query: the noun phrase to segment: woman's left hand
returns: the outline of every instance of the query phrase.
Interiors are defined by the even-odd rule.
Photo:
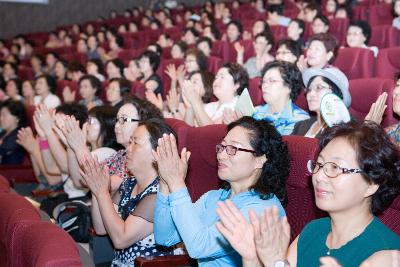
[[[80,149],[86,146],[87,124],[87,123],[84,124],[82,129],[80,129],[79,124],[79,123],[75,118],[71,117],[70,118],[66,118],[65,122],[65,126],[62,130],[70,147],[76,152]]]
[[[189,158],[191,153],[184,148],[182,150],[180,157],[179,154],[175,137],[172,134],[168,135],[164,134],[163,137],[158,140],[158,146],[156,151],[153,150],[153,155],[157,163],[160,178],[164,180],[167,184],[169,188],[171,193],[180,189],[186,186],[185,181],[188,165]]]
[[[84,159],[79,163],[81,167],[80,173],[89,188],[92,192],[97,198],[103,194],[109,194],[111,188],[111,184],[107,165],[101,165],[89,154],[84,157]]]

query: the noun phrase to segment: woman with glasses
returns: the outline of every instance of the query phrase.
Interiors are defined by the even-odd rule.
[[[298,122],[308,119],[309,115],[303,110],[293,103],[297,98],[301,89],[301,73],[295,65],[287,62],[274,61],[265,65],[262,74],[261,87],[264,101],[268,104],[256,107],[253,117],[258,120],[265,120],[273,124],[281,135],[288,135],[292,133],[294,125]]]
[[[309,110],[312,114],[310,118],[307,120],[296,123],[293,130],[292,135],[299,135],[312,138],[318,138],[325,129],[327,129],[327,125],[321,115],[320,104],[322,98],[325,94],[332,93],[336,95],[343,100],[344,104],[349,107],[351,103],[351,96],[349,90],[349,83],[347,77],[338,69],[334,67],[329,67],[322,69],[308,69],[303,72],[303,81],[306,86],[306,96]]]
[[[94,227],[97,234],[108,234],[115,248],[114,258],[111,266],[134,266],[134,261],[137,257],[170,255],[172,250],[161,248],[155,244],[153,232],[154,208],[159,182],[159,177],[152,153],[158,146],[157,140],[168,134],[175,135],[172,129],[162,120],[150,119],[139,123],[129,141],[127,148],[126,168],[132,178],[124,180],[114,192],[110,192],[111,180],[106,170],[90,156],[80,161],[83,170],[82,174],[93,195],[92,214]]]
[[[329,214],[329,217],[315,220],[306,225],[300,234],[288,248],[290,227],[286,220],[280,220],[276,214],[276,209],[266,211],[266,216],[258,218],[252,214],[252,224],[246,222],[241,218],[241,223],[231,224],[241,217],[240,212],[230,203],[221,206],[220,213],[228,215],[222,217],[222,223],[218,227],[241,255],[246,255],[247,263],[243,266],[257,266],[253,264],[261,263],[265,266],[318,266],[323,263],[332,262],[331,256],[337,260],[336,265],[322,265],[327,266],[369,266],[379,258],[380,265],[373,266],[398,266],[398,254],[396,265],[392,255],[387,250],[400,250],[400,237],[381,222],[376,216],[386,209],[400,193],[400,175],[398,150],[384,130],[374,123],[359,123],[352,122],[337,125],[327,130],[321,135],[319,152],[315,162],[311,162],[308,166],[311,173],[315,196],[316,206]],[[243,229],[249,229],[255,238],[244,244]],[[385,261],[392,262],[386,265]]]
[[[218,176],[223,182],[222,189],[209,191],[193,204],[185,184],[185,179],[190,152],[185,149],[179,154],[175,138],[171,135],[165,135],[158,141],[159,145],[157,149],[153,154],[157,163],[160,176],[160,189],[157,195],[154,225],[154,232],[157,244],[171,246],[183,241],[190,257],[198,259],[199,266],[241,266],[241,258],[217,230],[215,224],[219,219],[216,213],[217,203],[228,199],[234,202],[245,216],[250,208],[258,213],[267,207],[275,205],[279,207],[279,215],[284,217],[285,213],[281,203],[286,201],[285,181],[289,172],[289,160],[287,147],[282,138],[275,128],[265,121],[258,121],[250,117],[244,117],[228,125],[228,131],[221,143],[216,146],[218,165]]]

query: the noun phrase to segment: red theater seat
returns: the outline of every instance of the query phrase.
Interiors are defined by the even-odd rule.
[[[379,52],[377,60],[376,69],[376,76],[379,77],[383,78],[394,79],[395,74],[400,71],[400,47],[390,47],[392,48],[381,49]]]
[[[209,56],[208,59],[208,71],[214,74],[216,74],[219,69],[223,64],[223,62],[221,58],[213,56]]]
[[[6,193],[10,191],[10,185],[8,181],[4,176],[0,175],[0,193]]]
[[[308,160],[314,160],[318,145],[318,140],[313,138],[308,138],[300,136],[284,136],[284,139],[287,143],[290,155],[290,173],[286,183],[286,187],[288,199],[288,203],[285,208],[289,223],[291,227],[291,239],[294,239],[308,222],[324,215],[323,213],[316,208],[315,204],[313,186],[312,188],[311,177],[307,170],[307,164]]]
[[[352,102],[349,110],[352,116],[359,120],[363,120],[368,113],[371,106],[376,100],[384,91],[388,93],[387,103],[386,101],[387,107],[381,125],[384,127],[391,125],[397,122],[397,121],[393,116],[392,94],[394,86],[393,80],[388,79],[372,78],[367,79],[360,79],[350,80],[349,86],[350,92],[352,96]]]
[[[392,8],[391,4],[381,3],[379,4],[370,6],[368,12],[369,10],[369,22],[371,26],[380,25],[391,25],[393,20],[392,9]]]
[[[330,24],[329,31],[332,35],[336,37],[340,45],[344,45],[346,42],[346,37],[347,29],[349,24],[349,20],[348,19],[344,19],[336,18],[330,20]]]
[[[381,49],[390,47],[397,46],[400,44],[400,31],[390,25],[381,25],[377,26],[373,26],[371,32],[371,38],[369,44],[369,45],[374,46],[376,46]]]
[[[349,80],[352,79],[373,77],[374,71],[374,64],[375,60],[373,52],[371,50],[363,48],[343,48],[339,50],[337,57],[334,62],[334,65],[344,72]]]
[[[260,85],[261,77],[256,77],[249,80],[249,93],[252,100],[254,106],[257,106],[265,104],[265,102],[263,98],[263,95],[262,90]]]

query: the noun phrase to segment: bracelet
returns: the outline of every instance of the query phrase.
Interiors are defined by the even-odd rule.
[[[39,139],[39,146],[40,150],[45,150],[49,149],[49,145],[47,139]]]

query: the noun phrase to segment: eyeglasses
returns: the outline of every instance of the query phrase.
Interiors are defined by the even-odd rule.
[[[323,90],[332,90],[332,88],[328,86],[318,85],[320,84],[316,85],[318,86],[312,87],[307,88],[306,92],[308,93],[312,91],[318,93],[322,91]]]
[[[260,81],[260,85],[263,86],[264,86],[275,83],[282,82],[284,81],[282,80],[280,80],[272,78],[267,78],[269,79],[264,79]]]
[[[342,174],[346,174],[363,173],[363,170],[355,168],[353,169],[343,168],[336,164],[332,162],[326,162],[323,164],[318,162],[314,162],[310,160],[307,163],[307,167],[308,171],[312,174],[316,174],[322,167],[324,174],[330,178],[335,178]]]
[[[216,146],[216,150],[217,154],[223,152],[225,150],[228,155],[231,156],[235,156],[238,150],[239,151],[240,151],[252,153],[257,153],[253,150],[252,150],[240,148],[230,145],[217,144]]]
[[[138,119],[123,117],[117,117],[115,120],[115,122],[120,124],[122,125],[127,122],[137,122],[141,121]]]

